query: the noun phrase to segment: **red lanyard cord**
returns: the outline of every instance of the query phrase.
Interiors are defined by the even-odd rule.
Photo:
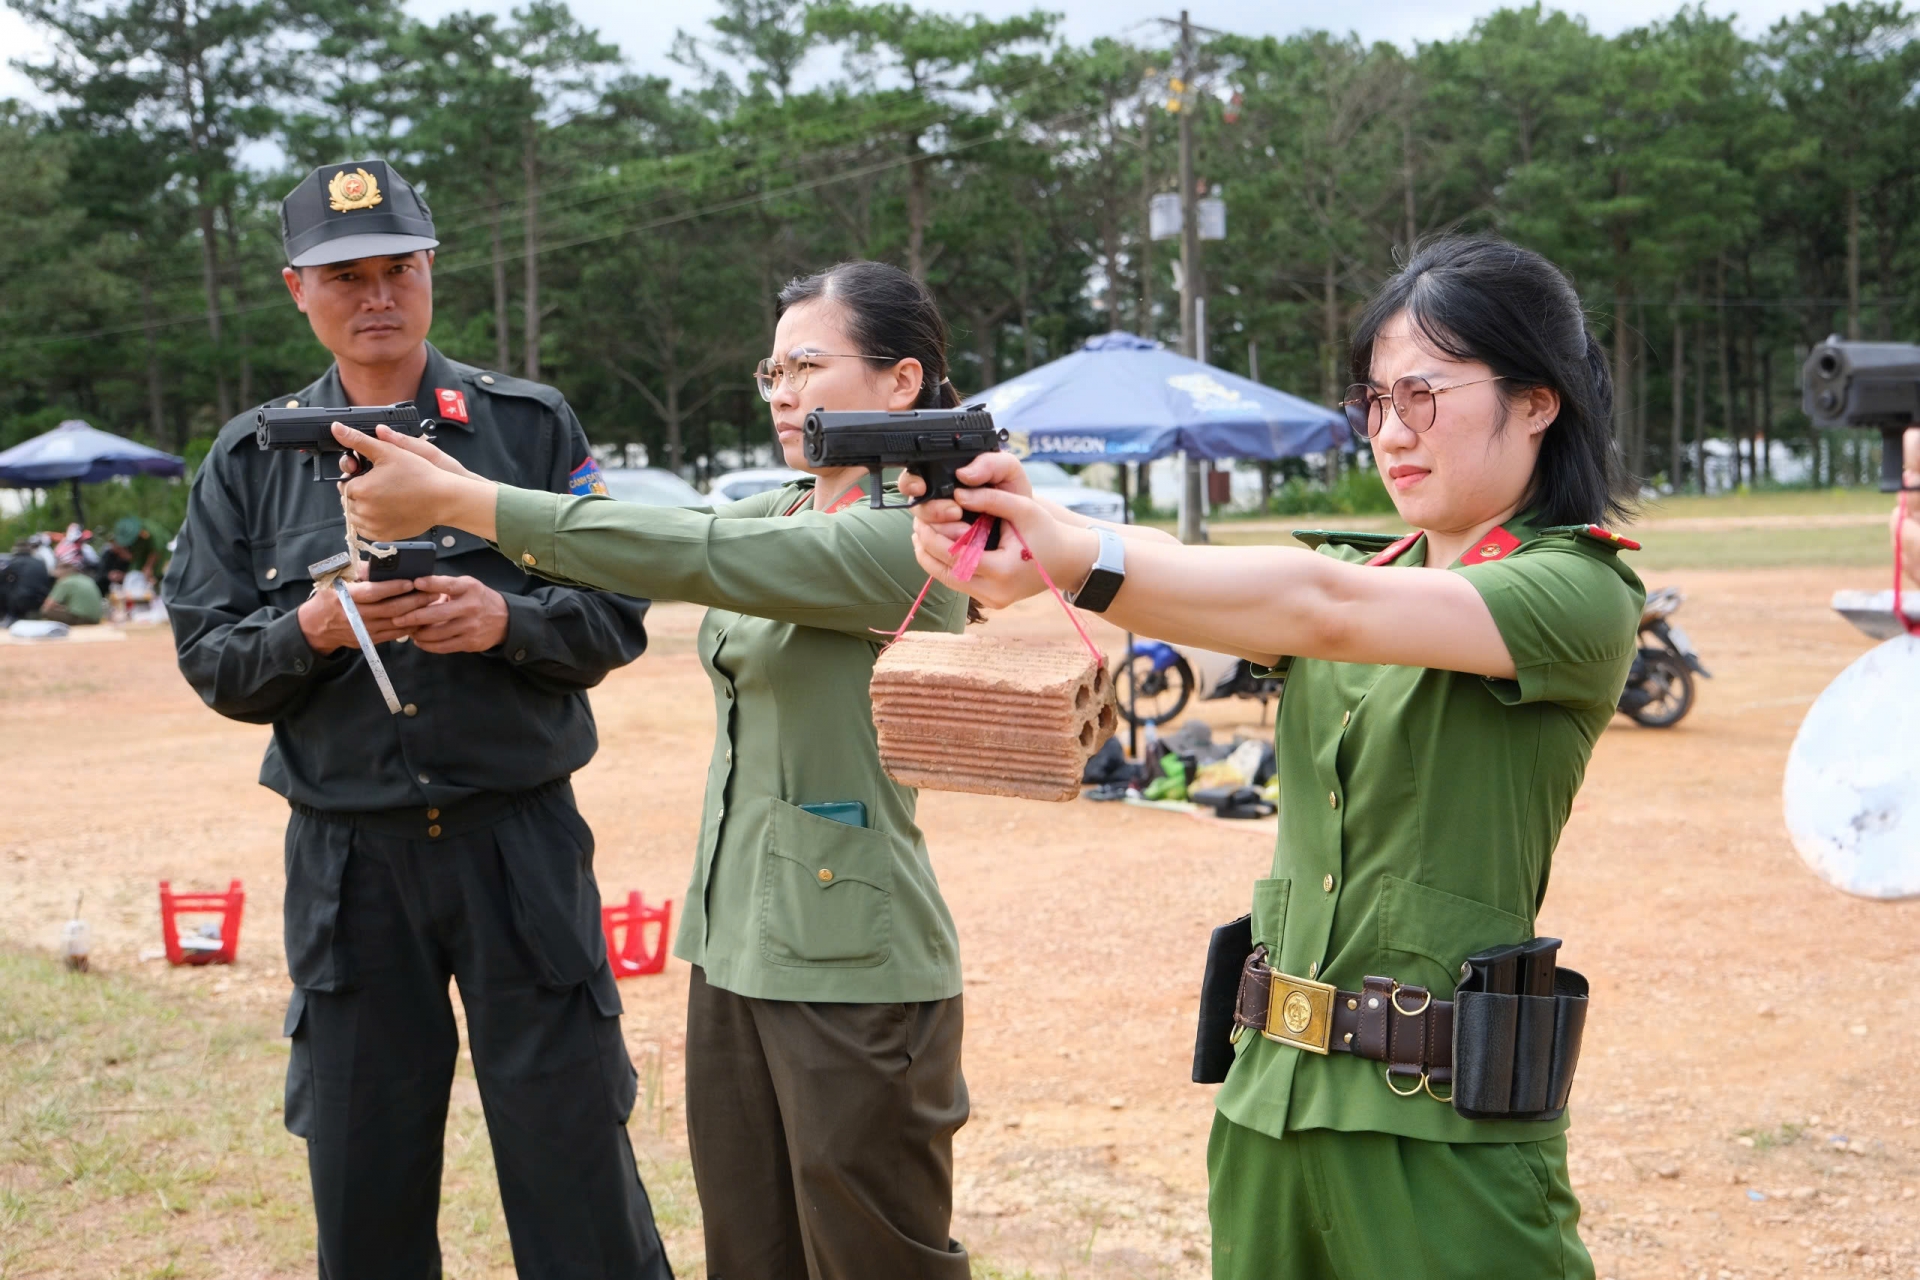
[[[955,579],[962,582],[970,580],[977,568],[998,517],[984,516],[975,521],[966,534],[957,543],[951,572]],[[1048,590],[1059,603],[1097,664],[1104,666],[1107,659],[1091,638],[1074,610],[1054,583],[1041,561],[1034,556],[1017,529],[1009,522],[1006,527],[1022,545],[1022,560],[1032,562]],[[888,637],[890,644],[906,633],[932,585],[933,579],[930,575],[898,629],[890,632],[874,628],[877,633]]]

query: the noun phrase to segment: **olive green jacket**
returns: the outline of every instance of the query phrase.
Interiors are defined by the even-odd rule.
[[[1609,535],[1581,528],[1538,529],[1515,519],[1448,568],[1471,581],[1485,602],[1517,668],[1513,681],[1419,667],[1294,660],[1287,666],[1276,730],[1280,834],[1271,876],[1253,887],[1253,937],[1268,947],[1276,969],[1357,992],[1368,975],[1386,976],[1450,999],[1462,960],[1481,949],[1531,938],[1555,849],[1596,740],[1610,720],[1633,659],[1644,589]],[[1226,1119],[1273,1136],[1308,1128],[1382,1131],[1435,1142],[1534,1141],[1560,1133],[1567,1123],[1468,1120],[1423,1090],[1406,1099],[1390,1093],[1381,1064],[1341,1052],[1324,1057],[1249,1034],[1215,1103]],[[1386,550],[1390,537],[1303,533],[1295,535],[1333,558],[1362,562]],[[1426,540],[1401,545],[1383,572],[1425,565]],[[1578,969],[1590,947],[1575,931],[1567,937],[1561,961]]]
[[[497,543],[503,554],[552,580],[710,606],[698,634],[698,652],[714,688],[717,731],[703,804],[702,829],[674,952],[723,990],[761,999],[890,1003],[948,998],[962,990],[956,933],[915,820],[916,791],[892,782],[881,768],[869,697],[871,670],[887,631],[898,627],[927,577],[914,558],[908,513],[859,503],[832,514],[806,509],[784,514],[812,490],[809,480],[709,511],[642,506],[596,497],[575,498],[502,487],[497,505]],[[913,622],[915,628],[958,632],[965,624],[965,597],[936,585]],[[801,805],[864,803],[865,829],[801,809]]]

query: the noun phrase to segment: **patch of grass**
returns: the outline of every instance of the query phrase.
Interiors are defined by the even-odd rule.
[[[1786,1123],[1775,1127],[1750,1128],[1737,1131],[1738,1138],[1751,1138],[1753,1150],[1764,1151],[1793,1144],[1803,1136],[1807,1128],[1802,1124]]]
[[[1636,536],[1644,544],[1641,552],[1629,553],[1627,563],[1640,570],[1727,569],[1823,566],[1854,568],[1883,567],[1891,578],[1891,551],[1885,526],[1871,525],[1795,529],[1791,526],[1717,531],[1650,531]]]
[[[1891,509],[1892,497],[1871,487],[1818,489],[1761,489],[1709,496],[1685,494],[1649,500],[1641,507],[1642,519],[1818,515],[1884,513]]]
[[[228,1005],[198,992],[161,988],[133,975],[70,974],[49,956],[0,951],[0,1280],[16,1277],[122,1278],[243,1274],[294,1276],[313,1274],[313,1227],[304,1145],[283,1129],[282,1107],[287,1052],[277,1013]],[[440,1230],[448,1275],[509,1277],[514,1273],[485,1126],[468,1062],[462,1059],[448,1122]],[[639,1166],[673,1257],[682,1264],[699,1256],[699,1216],[684,1145],[636,1110],[632,1134]],[[678,1269],[696,1280],[702,1267]]]

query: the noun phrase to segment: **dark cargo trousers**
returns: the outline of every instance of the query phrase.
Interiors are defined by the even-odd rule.
[[[459,1045],[447,984],[458,982],[517,1273],[524,1280],[665,1280],[671,1274],[624,1127],[637,1082],[620,1033],[618,993],[605,958],[591,868],[592,838],[564,783],[514,797],[493,797],[460,812],[336,816],[296,810],[287,832],[287,948],[296,987],[285,1025],[292,1040],[286,1103],[287,1128],[307,1140],[322,1280],[434,1280],[442,1274],[436,1225],[450,1089]]]
[[[949,1235],[952,1205],[952,1138],[969,1113],[961,1066],[962,998],[899,1005],[757,1000],[712,987],[696,965],[689,990],[687,1048],[688,1124],[692,1161],[704,1218],[708,1280],[967,1280],[969,1256]]]

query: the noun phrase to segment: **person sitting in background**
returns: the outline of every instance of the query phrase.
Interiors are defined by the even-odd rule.
[[[38,612],[43,619],[64,623],[70,626],[99,624],[104,614],[103,597],[93,580],[85,574],[80,542],[70,539],[61,543],[57,550],[52,589]]]
[[[112,581],[120,581],[127,572],[139,571],[148,583],[158,581],[162,568],[162,553],[171,535],[161,526],[142,517],[126,516],[114,523],[103,558]]]

